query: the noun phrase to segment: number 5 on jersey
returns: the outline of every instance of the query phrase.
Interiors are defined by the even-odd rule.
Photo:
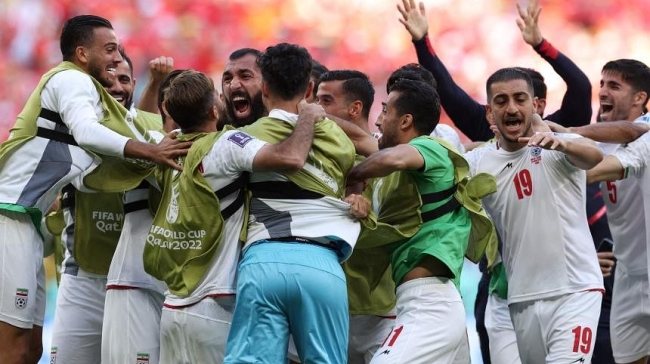
[[[518,199],[522,199],[527,196],[531,196],[533,191],[532,178],[529,169],[524,169],[516,173],[513,181],[514,183]]]

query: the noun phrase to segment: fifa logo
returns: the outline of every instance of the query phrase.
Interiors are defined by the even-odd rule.
[[[178,215],[179,211],[178,198],[180,194],[178,190],[179,187],[178,184],[173,184],[172,188],[170,200],[167,209],[166,214],[166,218],[167,222],[171,224],[176,222]]]

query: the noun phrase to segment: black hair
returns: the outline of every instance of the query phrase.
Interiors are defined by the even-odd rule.
[[[285,43],[281,43],[274,46],[268,47],[264,53],[257,58],[257,64],[261,71],[263,81],[267,86],[270,92],[285,101],[290,100],[300,95],[304,95],[310,82],[310,76],[312,68],[312,59],[307,49],[298,45]]]
[[[314,59],[312,59],[312,64],[311,79],[314,80],[314,94],[315,94],[318,88],[319,82],[321,75],[329,71],[329,69],[323,65],[323,64],[318,61]]]
[[[650,68],[645,64],[639,61],[630,59],[620,59],[618,60],[610,61],[605,64],[601,72],[611,72],[620,74],[623,81],[629,84],[635,92],[645,92],[647,96],[643,104],[643,110],[647,112],[647,108],[645,106],[650,96]]]
[[[215,98],[215,90],[213,82],[208,76],[203,73],[193,70],[184,70],[172,79],[169,85],[164,92],[164,105],[169,114],[172,118],[184,131],[191,130],[198,126],[203,124],[211,119],[211,114],[216,103]]]
[[[374,100],[375,90],[367,75],[359,71],[353,70],[334,70],[323,73],[320,77],[318,82],[339,81],[343,81],[341,87],[346,99],[350,102],[358,100],[363,104],[362,114],[365,118],[369,118],[369,112]]]
[[[533,87],[533,95],[539,99],[546,99],[547,95],[547,85],[545,84],[544,77],[537,71],[533,69],[529,68],[519,67],[514,67],[517,69],[528,74],[531,79]]]
[[[398,91],[399,95],[392,104],[399,115],[412,114],[414,126],[420,135],[430,135],[439,123],[441,111],[440,98],[435,88],[430,84],[425,82],[400,78],[390,87],[390,93]]]
[[[127,55],[123,47],[119,47],[118,49],[120,54],[123,59],[123,61],[127,63],[129,67],[131,77],[133,77],[134,70],[132,61]]]
[[[488,98],[489,103],[491,96],[491,88],[492,84],[500,82],[506,82],[516,80],[524,80],[527,84],[531,93],[534,94],[534,89],[532,80],[528,73],[520,69],[521,68],[512,67],[510,68],[503,68],[498,70],[491,75],[488,79],[486,83],[486,91]]]
[[[171,82],[179,75],[186,70],[182,69],[175,69],[170,72],[165,78],[161,84],[158,90],[157,97],[157,106],[162,118],[163,124],[166,122],[167,115],[163,110],[162,105],[164,101],[165,93]]]
[[[262,52],[256,49],[252,48],[242,48],[232,52],[229,57],[229,60],[232,61],[239,59],[245,56],[250,54],[255,56],[256,58],[260,56]]]
[[[73,59],[77,46],[83,46],[87,47],[91,45],[95,28],[102,27],[113,29],[112,25],[107,19],[93,15],[79,15],[67,20],[63,27],[60,39],[60,49],[64,60],[69,61]]]
[[[386,88],[388,94],[391,87],[397,80],[402,78],[411,80],[420,81],[427,83],[431,85],[435,88],[437,88],[437,82],[434,77],[432,73],[428,70],[424,68],[419,64],[415,63],[410,63],[402,66],[390,74]]]

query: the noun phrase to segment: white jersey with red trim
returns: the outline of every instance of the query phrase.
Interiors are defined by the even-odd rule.
[[[646,238],[646,226],[644,208],[644,201],[641,197],[648,186],[643,184],[642,172],[638,168],[622,180],[601,182],[600,186],[607,209],[607,218],[612,236],[615,243],[613,250],[619,264],[622,264],[629,275],[639,275],[648,273],[648,262],[646,258],[647,243]],[[625,149],[625,145],[615,144],[601,144],[601,149],[605,155],[614,154],[620,149]],[[647,114],[635,120],[635,122],[648,123],[650,119]]]
[[[181,307],[191,305],[210,295],[225,295],[236,294],[236,270],[242,247],[240,240],[240,233],[243,227],[245,219],[244,204],[225,221],[222,237],[213,261],[201,281],[188,297],[179,297],[166,292],[165,307]],[[229,185],[237,180],[243,172],[252,172],[253,162],[255,156],[266,143],[241,131],[233,130],[226,132],[218,138],[211,150],[202,161],[203,176],[211,187],[216,191]],[[239,194],[244,192],[240,189],[219,200],[221,211],[223,211],[236,201]]]
[[[508,303],[536,300],[592,289],[603,289],[602,277],[586,216],[586,173],[572,165],[563,153],[541,149],[525,147],[513,152],[498,148],[478,148],[464,155],[470,164],[472,176],[478,173],[490,173],[497,179],[497,192],[484,198],[483,205],[493,220],[503,241],[502,255],[508,280]]]

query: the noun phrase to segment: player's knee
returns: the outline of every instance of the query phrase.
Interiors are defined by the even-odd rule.
[[[15,364],[33,364],[38,363],[30,361],[30,350],[29,345],[20,343],[15,344],[17,345],[1,345],[5,347],[0,350],[3,354],[3,359],[0,359],[0,363]]]

